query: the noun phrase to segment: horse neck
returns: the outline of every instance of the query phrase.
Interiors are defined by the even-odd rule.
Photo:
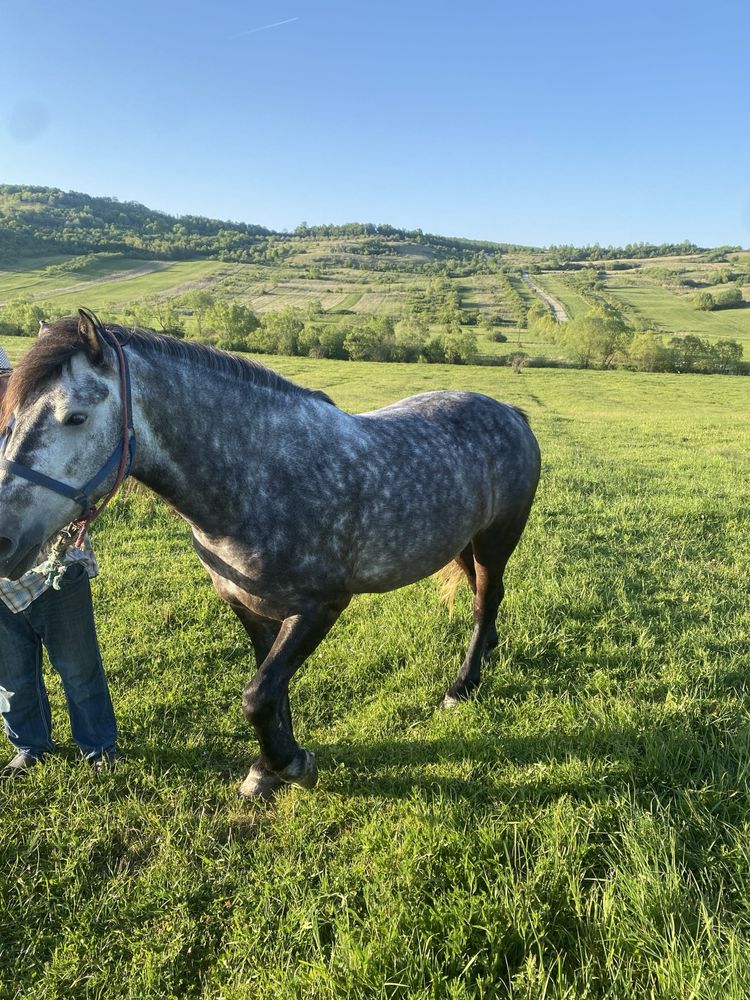
[[[312,400],[308,397],[257,384],[180,359],[153,358],[133,353],[131,363],[137,449],[132,475],[166,500],[190,522],[200,527],[211,521],[217,508],[233,503],[233,490],[237,493],[236,501],[248,488],[247,467],[278,454],[281,436],[294,433],[295,425],[304,422]]]

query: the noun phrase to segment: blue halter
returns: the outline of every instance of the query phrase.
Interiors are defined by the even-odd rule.
[[[5,455],[10,437],[10,433],[3,438],[0,453],[0,468],[12,474],[57,493],[73,501],[81,507],[80,519],[87,520],[93,509],[92,495],[98,486],[120,467],[123,455],[123,448],[127,446],[127,459],[122,478],[124,479],[129,473],[135,457],[136,443],[132,411],[130,375],[126,357],[119,343],[112,343],[112,335],[99,325],[98,332],[103,339],[115,348],[120,366],[120,380],[123,406],[125,410],[127,421],[127,435],[123,434],[114,451],[102,467],[84,486],[77,488],[47,476],[30,467],[6,458]],[[10,427],[12,431],[13,420]]]

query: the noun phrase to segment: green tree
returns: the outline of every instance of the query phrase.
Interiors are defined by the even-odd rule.
[[[181,338],[185,336],[184,321],[179,311],[176,299],[172,298],[164,298],[155,296],[146,300],[144,304],[147,314],[150,318],[149,326],[160,332]]]
[[[696,293],[693,297],[692,301],[695,308],[702,311],[712,311],[715,307],[715,301],[713,295],[709,292],[704,291]]]
[[[719,293],[715,297],[715,307],[718,309],[733,308],[744,305],[744,301],[741,289],[736,285],[731,285]]]
[[[296,355],[298,351],[299,337],[304,328],[304,323],[298,310],[291,306],[285,306],[283,309],[267,312],[261,317],[261,325],[256,338],[260,350],[269,353],[289,355]]]
[[[742,370],[743,349],[742,344],[732,339],[719,339],[712,347],[713,364],[715,372],[723,374],[735,374]]]
[[[669,346],[672,354],[674,369],[679,372],[706,372],[711,370],[712,364],[712,347],[709,343],[694,335],[687,334],[681,336],[677,336],[670,339]]]
[[[660,372],[669,371],[672,366],[672,358],[670,350],[665,346],[661,338],[649,331],[639,331],[634,334],[627,349],[629,366],[638,371],[653,372]]]
[[[394,324],[390,317],[380,316],[358,316],[350,325],[344,339],[343,345],[352,360],[388,361],[392,360],[395,343]]]
[[[318,336],[319,345],[317,356],[326,358],[337,359],[349,359],[349,354],[345,346],[345,340],[348,329],[340,325],[335,326],[329,324],[321,327]]]
[[[550,341],[555,342],[563,333],[564,327],[556,321],[548,308],[543,303],[537,302],[528,311],[527,320],[529,333],[541,341]]]
[[[207,317],[214,305],[214,296],[207,290],[196,289],[188,293],[182,298],[182,302],[194,319],[196,324],[198,337],[203,337],[204,333],[204,329]]]
[[[423,357],[426,345],[429,338],[429,325],[423,317],[417,314],[413,314],[404,318],[397,323],[395,329],[394,359],[400,361],[415,361]]]
[[[603,306],[597,306],[581,316],[569,321],[564,327],[562,342],[579,364],[586,368],[596,364],[604,368],[610,365],[617,354],[624,349],[628,338],[627,328],[623,320],[616,311]]]
[[[233,340],[246,340],[260,326],[260,322],[252,309],[240,303],[216,300],[206,315],[206,327],[214,332],[224,341]]]
[[[23,336],[33,336],[37,334],[40,322],[46,318],[44,306],[39,303],[35,303],[27,298],[17,298],[9,301],[0,312],[0,330],[4,335]]]
[[[468,362],[472,356],[477,353],[477,339],[475,334],[456,325],[453,325],[445,329],[440,338],[444,360],[451,364],[463,364]]]

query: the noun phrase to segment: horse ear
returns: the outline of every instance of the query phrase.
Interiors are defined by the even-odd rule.
[[[102,343],[100,337],[100,333],[102,330],[102,325],[97,316],[90,310],[80,307],[78,311],[79,317],[78,329],[86,343],[88,358],[93,362],[97,362],[101,360],[102,356]]]

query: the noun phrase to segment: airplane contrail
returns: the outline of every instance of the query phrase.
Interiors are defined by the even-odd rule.
[[[299,20],[299,17],[293,17],[288,19],[243,31],[232,37],[236,38],[267,30]]]

